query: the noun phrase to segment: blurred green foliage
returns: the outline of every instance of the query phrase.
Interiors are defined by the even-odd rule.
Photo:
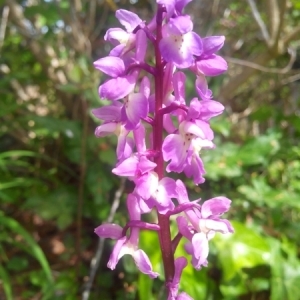
[[[92,230],[107,219],[119,180],[110,172],[115,160],[116,138],[96,139],[92,133],[98,122],[90,115],[90,110],[103,104],[98,98],[97,87],[102,78],[92,67],[92,61],[107,54],[108,50],[102,38],[109,27],[119,27],[113,13],[116,8],[123,8],[142,13],[144,19],[151,19],[152,1],[140,0],[133,5],[126,1],[31,1],[1,0],[0,52],[0,299],[54,299],[71,300],[79,298],[89,272],[90,262],[97,248],[97,239]],[[194,15],[195,28],[202,36],[224,34],[227,41],[222,54],[228,57],[230,69],[224,77],[211,79],[210,84],[215,96],[226,106],[226,115],[215,119],[212,124],[215,134],[216,149],[202,153],[207,173],[206,182],[197,188],[189,181],[191,199],[225,195],[233,201],[232,209],[226,216],[234,224],[235,234],[226,236],[217,235],[210,243],[209,266],[197,272],[189,265],[184,271],[181,288],[196,299],[215,300],[251,299],[300,300],[300,261],[299,257],[300,235],[300,116],[299,0],[277,1],[282,19],[277,48],[263,40],[261,32],[246,2],[237,0],[219,1],[202,0],[193,2],[187,9]],[[113,273],[106,266],[113,243],[107,240],[102,255],[99,271],[91,291],[90,299],[163,299],[163,273],[157,237],[153,232],[142,232],[141,246],[150,256],[154,269],[162,274],[160,279],[154,281],[138,273],[132,259],[125,257]],[[268,29],[272,33],[270,1],[256,1],[258,10]],[[127,220],[123,194],[114,222],[123,225]],[[187,87],[189,95],[193,96],[193,77]],[[184,255],[183,244],[179,244],[176,256]],[[290,63],[289,69],[281,70]],[[251,68],[244,66],[250,62]]]

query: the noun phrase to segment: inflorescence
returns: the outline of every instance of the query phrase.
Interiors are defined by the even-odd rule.
[[[175,299],[187,300],[192,298],[184,292],[179,293],[179,285],[181,274],[187,263],[186,257],[175,257],[175,250],[181,238],[186,239],[185,250],[191,258],[192,266],[198,270],[207,265],[207,259],[209,251],[209,241],[217,232],[224,233],[234,232],[229,220],[221,219],[221,215],[229,210],[231,201],[222,195],[200,203],[200,199],[190,202],[185,185],[180,179],[176,180],[166,176],[166,172],[183,173],[197,185],[204,182],[205,169],[199,154],[202,148],[212,150],[215,146],[213,142],[214,134],[209,124],[210,119],[222,113],[225,108],[222,104],[212,99],[212,93],[208,86],[206,77],[218,76],[227,70],[227,63],[223,58],[215,54],[224,44],[225,36],[213,36],[202,38],[193,31],[193,23],[190,17],[183,13],[183,9],[192,0],[157,0],[157,13],[149,24],[140,19],[136,14],[126,10],[118,10],[115,15],[125,29],[117,28],[108,29],[104,39],[114,45],[109,55],[94,62],[95,68],[111,77],[99,87],[99,98],[110,100],[110,104],[93,110],[93,114],[104,122],[96,128],[95,135],[99,137],[115,134],[118,138],[116,153],[117,163],[112,172],[117,175],[126,177],[134,183],[134,190],[127,196],[128,224],[123,228],[116,224],[102,224],[94,230],[99,237],[115,239],[116,243],[109,259],[108,267],[114,270],[122,255],[130,254],[139,270],[153,278],[160,275],[154,271],[147,255],[139,246],[139,235],[141,228],[158,232],[165,275],[168,300]],[[182,69],[190,70],[195,76],[195,90],[200,98],[186,99],[185,94],[186,76]],[[153,210],[157,212],[157,223],[147,223],[142,221],[141,216]],[[176,219],[178,234],[172,239],[170,229],[170,218],[174,215],[178,215]],[[152,47],[154,54],[150,63],[145,60]]]

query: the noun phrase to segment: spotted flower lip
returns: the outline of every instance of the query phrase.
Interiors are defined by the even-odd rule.
[[[166,62],[172,62],[176,67],[181,68],[187,68],[191,66],[194,60],[194,56],[200,56],[203,50],[203,46],[201,38],[196,33],[192,31],[193,27],[193,24],[189,16],[179,16],[175,18],[171,18],[169,22],[163,28],[163,37],[160,42],[159,46],[162,56]]]

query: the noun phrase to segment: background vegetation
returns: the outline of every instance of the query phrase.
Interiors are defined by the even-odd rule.
[[[91,109],[101,105],[96,89],[102,79],[100,74],[92,68],[92,62],[108,53],[109,48],[102,39],[108,27],[120,27],[114,16],[115,9],[125,8],[138,13],[147,21],[154,12],[154,0],[117,1],[109,0],[0,0],[0,279],[0,299],[14,300],[37,299],[96,299],[161,299],[162,281],[152,281],[138,273],[130,258],[122,261],[113,273],[106,266],[112,244],[108,241],[98,241],[92,230],[108,218],[122,225],[126,223],[124,199],[127,184],[118,180],[110,171],[114,162],[115,138],[97,139],[92,134],[97,123],[90,114]],[[195,30],[202,35],[226,35],[226,44],[222,52],[229,62],[229,70],[225,76],[210,81],[215,97],[226,106],[225,116],[215,119],[213,126],[216,133],[217,150],[203,153],[206,163],[207,177],[206,184],[196,187],[189,183],[193,197],[205,199],[220,194],[226,195],[234,201],[227,218],[233,221],[236,233],[225,237],[217,236],[211,245],[208,267],[196,273],[190,266],[185,271],[181,287],[196,299],[291,300],[300,299],[300,142],[300,2],[296,0],[196,0],[187,7],[194,19]],[[152,260],[155,270],[161,271],[160,256],[155,235],[145,233],[141,241]],[[94,255],[101,259],[97,275],[93,278],[97,266],[89,266]],[[189,89],[192,94],[192,80]]]

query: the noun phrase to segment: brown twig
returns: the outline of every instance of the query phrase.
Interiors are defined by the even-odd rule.
[[[294,49],[290,48],[289,47],[288,51],[290,55],[290,59],[287,65],[283,68],[269,68],[253,62],[240,59],[238,59],[230,57],[225,57],[226,60],[231,63],[236,64],[255,69],[262,72],[272,73],[281,74],[285,74],[291,70],[294,63],[296,59],[296,52]]]
[[[247,0],[254,18],[258,25],[261,31],[263,37],[266,43],[268,44],[269,40],[270,40],[270,36],[266,26],[263,20],[262,19],[260,14],[257,8],[256,4],[254,0]]]
[[[8,19],[9,11],[9,7],[7,6],[6,5],[3,9],[1,21],[0,30],[0,52],[3,45],[5,37],[6,30]]]

